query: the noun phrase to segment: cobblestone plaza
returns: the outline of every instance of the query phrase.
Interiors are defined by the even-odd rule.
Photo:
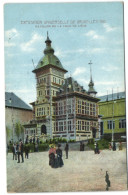
[[[29,159],[25,159],[24,163],[17,163],[17,161],[12,159],[12,155],[10,152],[7,156],[7,191],[10,192],[62,192],[95,191],[106,191],[106,186],[105,177],[106,171],[108,171],[109,177],[111,184],[109,191],[114,191],[127,190],[127,177],[126,154],[126,148],[121,151],[115,151],[103,150],[99,155],[94,153],[93,151],[69,151],[69,159],[65,159],[65,152],[63,152],[63,156],[64,166],[61,168],[54,169],[49,166],[48,152],[30,153]]]

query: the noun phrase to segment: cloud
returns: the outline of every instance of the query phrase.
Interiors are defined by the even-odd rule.
[[[17,37],[21,34],[14,28],[12,28],[12,29],[5,31],[5,38],[10,39],[14,38],[12,37]]]
[[[17,45],[13,42],[5,41],[4,46],[7,47],[12,47]]]
[[[45,38],[37,33],[35,33],[31,36],[33,37],[27,42],[21,43],[20,46],[22,51],[28,52],[32,52],[36,50],[35,46],[34,45],[38,42],[39,42],[43,39]]]
[[[105,37],[101,35],[99,35],[95,32],[97,31],[90,30],[92,31],[89,31],[85,34],[84,35],[91,38],[96,40],[97,39],[105,39]]]
[[[104,29],[105,27],[106,32],[111,32],[117,30],[117,27],[111,27],[109,24],[105,23],[107,24],[103,24]]]
[[[119,83],[118,81],[97,81],[96,80],[95,85],[104,85],[102,86],[106,85],[104,86],[108,85],[107,86],[111,85],[112,86]]]
[[[115,66],[111,65],[105,65],[107,66],[102,66],[101,69],[105,71],[109,72],[117,70],[119,70],[119,68]]]
[[[61,50],[62,49],[56,48],[55,51],[55,55],[58,57],[62,58],[66,56],[65,54],[66,53]]]
[[[77,76],[86,72],[86,68],[82,67],[77,67],[79,68],[76,68],[72,75],[75,76]]]
[[[11,29],[6,31],[5,32],[5,41],[4,46],[7,47],[7,48],[16,46],[16,43],[14,42],[15,38],[20,36],[20,33],[14,28]]]

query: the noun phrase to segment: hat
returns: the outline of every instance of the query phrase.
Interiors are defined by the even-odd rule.
[[[51,148],[55,148],[55,145],[54,144],[50,144],[49,147]]]

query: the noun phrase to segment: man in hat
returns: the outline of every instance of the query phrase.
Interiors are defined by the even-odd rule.
[[[24,148],[22,140],[21,143],[21,152],[22,164],[24,161],[23,154]]]
[[[69,146],[67,142],[65,148],[66,155],[66,159],[68,159],[68,156]]]

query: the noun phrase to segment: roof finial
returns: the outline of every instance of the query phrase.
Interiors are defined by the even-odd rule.
[[[47,40],[49,40],[48,30],[47,33]]]

